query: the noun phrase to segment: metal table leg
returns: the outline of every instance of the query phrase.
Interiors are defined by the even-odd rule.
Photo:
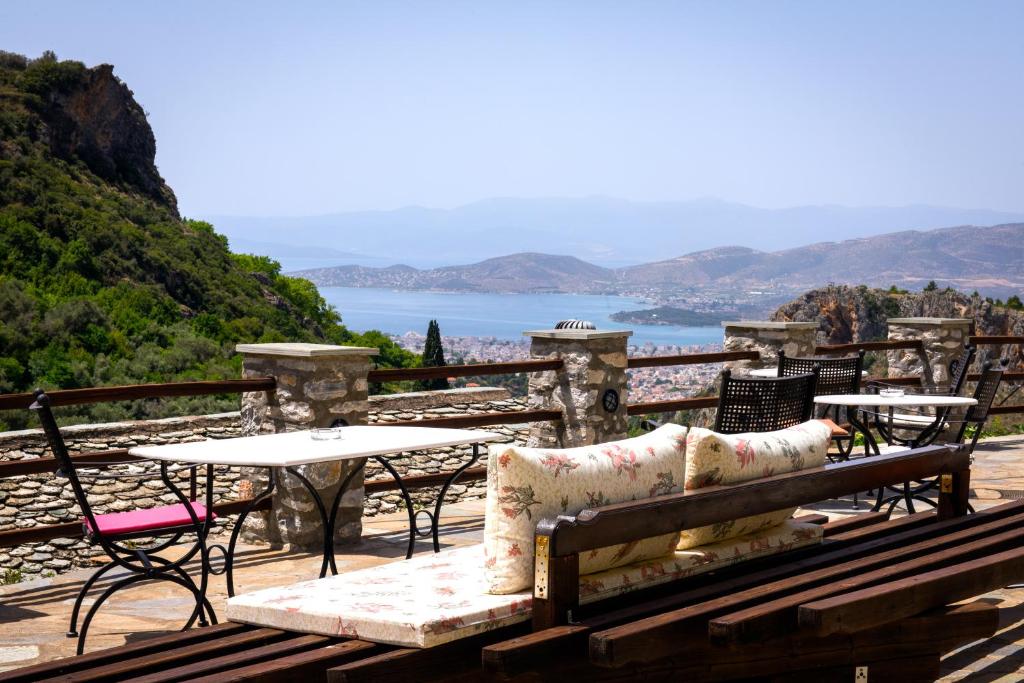
[[[269,467],[268,472],[268,485],[263,491],[252,499],[249,504],[239,515],[233,528],[227,548],[220,544],[211,545],[209,550],[218,549],[224,556],[224,568],[220,571],[210,570],[213,575],[225,574],[228,596],[234,597],[233,571],[234,553],[245,519],[261,502],[271,495],[275,487],[276,475],[275,468]]]

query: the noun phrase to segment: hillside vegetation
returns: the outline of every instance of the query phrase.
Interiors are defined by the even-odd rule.
[[[180,218],[173,193],[155,167],[155,140],[144,112],[108,64],[89,69],[76,61],[58,61],[51,53],[35,60],[0,52],[0,392],[166,381],[239,377],[241,359],[232,351],[237,342],[303,341],[379,346],[382,365],[409,365],[416,360],[378,333],[353,334],[308,280],[282,276],[277,263],[265,257],[230,253],[227,241],[208,223]],[[235,408],[238,399],[213,397],[160,403],[107,404],[81,409],[69,419],[113,419]],[[10,411],[0,416],[0,429],[24,426],[28,416]]]

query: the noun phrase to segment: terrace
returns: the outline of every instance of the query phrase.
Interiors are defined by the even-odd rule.
[[[696,412],[716,408],[717,396],[634,402],[610,408],[605,400],[609,386],[626,398],[628,389],[627,369],[686,364],[726,364],[738,372],[773,366],[778,352],[840,355],[859,350],[886,353],[888,372],[884,379],[911,386],[935,382],[954,351],[933,335],[833,347],[816,346],[808,325],[736,324],[727,328],[724,353],[627,359],[615,344],[625,344],[622,334],[535,334],[531,361],[418,370],[372,370],[368,352],[317,356],[248,347],[244,379],[227,382],[114,388],[52,393],[54,405],[188,394],[242,393],[242,429],[254,429],[253,414],[262,411],[264,432],[329,424],[310,395],[295,396],[295,386],[329,393],[331,419],[343,416],[350,425],[371,422],[465,429],[483,427],[501,430],[503,440],[557,447],[605,441],[625,433],[627,416],[653,416],[688,410],[692,420],[707,419]],[[4,587],[0,616],[0,666],[13,669],[73,654],[76,641],[65,637],[68,614],[77,589],[92,570],[82,570]],[[367,470],[363,501],[342,501],[337,548],[340,572],[398,561],[404,554],[408,521],[396,483],[380,468]],[[180,628],[193,599],[175,586],[158,582],[139,599],[140,591],[117,592],[99,613],[89,636],[88,651],[136,642]],[[309,537],[275,536],[257,522],[236,551],[236,594],[314,577],[322,559]],[[401,408],[367,396],[368,383],[422,379],[434,376],[503,374],[529,372],[530,388],[526,405],[499,394],[475,393],[448,395],[448,404],[423,395]],[[959,650],[943,659],[943,674],[953,680],[974,676],[978,681],[1017,671],[1021,614],[1016,590],[988,592],[986,599],[999,600],[1005,622],[997,636]],[[970,479],[971,502],[978,511],[1024,496],[1024,436],[983,439],[976,451]],[[473,545],[482,539],[484,506],[479,485],[486,477],[486,469],[477,465],[464,471],[442,507],[440,535],[443,548]],[[77,509],[66,503],[61,513],[19,518],[32,521],[0,532],[0,543],[26,564],[47,552],[38,546],[80,537]],[[459,446],[443,452],[419,453],[397,464],[418,508],[434,498],[447,472],[464,462],[468,450]],[[221,542],[236,515],[252,501],[259,479],[246,475],[224,480],[216,505],[225,522],[212,538]],[[114,472],[140,466],[115,439],[97,444],[91,434],[74,457],[76,464],[123,461]],[[54,462],[47,457],[27,457],[0,464],[0,476],[19,482],[46,482]],[[983,338],[957,326],[926,322],[908,324],[952,333],[998,357],[1024,340],[1017,337]],[[280,526],[289,529],[309,528],[312,512],[294,507],[294,491],[281,491],[261,502],[256,513],[297,515],[301,523]],[[800,514],[825,513],[832,520],[867,514],[868,504],[856,509],[849,495],[838,499],[806,504]],[[223,614],[227,591],[223,577],[214,577],[208,595],[217,614]],[[1013,416],[1024,412],[1024,406],[1013,402],[1011,391],[1000,396],[991,414]],[[0,397],[0,408],[25,408],[30,397]],[[309,415],[288,410],[287,401],[310,405]],[[203,436],[231,436],[234,430],[215,426]],[[1024,378],[1022,371],[1003,374],[1010,386]],[[330,367],[335,386],[325,388],[324,363]],[[156,438],[194,440],[196,431]],[[327,488],[350,470],[339,468]],[[429,544],[421,540],[417,552],[429,553]],[[564,382],[582,391],[563,392]],[[275,545],[255,542],[261,534]],[[194,559],[187,569],[195,574],[198,563]],[[53,517],[66,521],[39,523]]]

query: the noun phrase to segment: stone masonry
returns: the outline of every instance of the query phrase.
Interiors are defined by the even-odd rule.
[[[737,374],[746,375],[750,370],[777,366],[779,350],[783,350],[789,356],[805,357],[814,355],[818,322],[736,321],[722,322],[725,329],[723,350],[727,352],[744,351],[758,351],[762,359],[758,361],[748,360],[727,362],[724,366]]]
[[[321,344],[286,343],[282,344],[240,344],[235,349],[243,355],[243,378],[271,376],[278,380],[274,392],[243,393],[241,410],[243,434],[273,433],[322,427],[366,424],[369,406],[367,377],[376,348],[334,346]],[[323,542],[320,516],[310,495],[298,478],[281,470],[278,474],[271,510],[248,516],[243,535],[248,539],[305,549],[319,548]],[[335,543],[357,542],[361,535],[363,476],[361,472],[355,475],[343,497],[336,518]],[[360,461],[350,460],[304,465],[295,468],[316,488],[326,505],[330,505],[342,483],[351,472],[360,466]],[[266,487],[266,469],[251,469],[245,473],[255,495]]]
[[[911,375],[921,375],[927,385],[941,385],[949,383],[949,363],[961,355],[968,339],[971,320],[964,318],[934,318],[919,317],[915,318],[888,318],[888,339],[893,340],[923,339],[927,364],[918,351],[911,349],[887,351],[887,358],[890,377],[899,377]]]
[[[563,412],[562,422],[536,422],[531,425],[528,445],[540,447],[575,447],[625,438],[628,430],[627,405],[627,339],[633,332],[561,329],[525,332],[531,339],[531,359],[561,358],[565,363],[562,369],[530,373],[527,409],[555,409]],[[603,405],[613,394],[617,405],[610,411]]]

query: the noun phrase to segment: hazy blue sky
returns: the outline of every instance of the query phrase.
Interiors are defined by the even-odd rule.
[[[816,203],[900,205],[918,203],[1024,211],[1024,2],[638,2],[274,2],[3,2],[0,6],[0,48],[35,55],[47,48],[88,64],[111,62],[148,112],[158,140],[158,164],[187,214],[308,214],[409,205],[448,207],[492,196],[575,196],[602,194],[638,200],[712,196],[768,207]]]

